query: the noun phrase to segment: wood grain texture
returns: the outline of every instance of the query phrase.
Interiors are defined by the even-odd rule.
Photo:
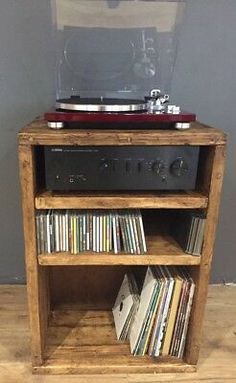
[[[40,373],[54,373],[58,374],[71,373],[89,374],[100,373],[104,374],[109,373],[117,373],[170,372],[174,371],[185,372],[195,371],[195,367],[186,364],[176,358],[164,358],[152,359],[147,356],[143,357],[133,357],[130,353],[129,343],[119,342],[117,340],[111,311],[93,310],[88,310],[74,311],[61,309],[52,311],[52,317],[49,325],[47,337],[48,340],[45,352],[45,362],[42,367],[33,370]]]
[[[37,119],[29,125],[21,130],[19,134],[19,141],[21,144],[40,145],[109,145],[117,145],[121,146],[132,145],[220,145],[226,143],[226,135],[219,130],[196,122],[192,123],[191,128],[183,131],[159,129],[155,130],[105,130],[95,129],[88,130],[78,129],[64,129],[57,131],[48,128],[45,121],[42,119]]]
[[[33,147],[29,146],[19,145],[19,161],[21,181],[22,204],[25,248],[26,272],[27,276],[28,298],[29,308],[32,339],[32,361],[34,365],[39,365],[43,362],[42,355],[45,344],[45,335],[47,327],[47,320],[49,309],[49,305],[47,285],[47,275],[48,271],[43,268],[38,266],[36,248],[36,233],[35,228],[34,205],[35,183],[34,170],[34,156]]]
[[[216,230],[218,218],[221,191],[223,179],[226,153],[225,146],[216,146],[209,159],[211,166],[207,167],[208,171],[209,187],[209,204],[207,212],[206,223],[204,235],[204,239],[200,267],[195,274],[196,289],[194,297],[187,342],[186,355],[186,359],[188,363],[193,364],[197,363],[199,352],[200,352],[202,327],[207,296],[209,278],[214,246]]]
[[[170,255],[156,256],[151,255],[147,256],[139,256],[119,255],[103,254],[95,255],[90,253],[85,255],[69,255],[66,253],[57,253],[59,254],[45,255],[39,255],[38,259],[40,265],[44,266],[75,265],[200,265],[200,258],[185,254],[177,256]]]
[[[147,244],[148,254],[138,255],[116,254],[108,253],[93,253],[91,252],[81,253],[77,255],[72,255],[69,253],[62,253],[44,254],[38,256],[39,264],[44,266],[49,265],[156,265],[199,265],[202,257],[189,255],[184,252],[176,241],[170,235],[164,234],[163,235],[159,234],[154,236],[146,236]]]
[[[207,208],[208,200],[207,196],[199,192],[190,192],[162,193],[158,192],[154,193],[153,192],[147,193],[137,193],[132,191],[132,193],[103,193],[99,192],[89,193],[82,192],[64,193],[45,191],[37,194],[35,200],[35,205],[36,209],[74,209],[78,208],[85,209],[111,209],[115,208],[119,209],[126,208],[141,208],[145,209],[158,208],[172,209],[193,208]]]
[[[146,383],[163,382],[170,383],[174,382],[181,383],[214,383],[218,382],[231,383],[235,381],[236,371],[235,356],[236,352],[235,339],[236,293],[236,287],[220,286],[210,286],[209,289],[203,332],[203,340],[197,372],[182,374],[175,373],[175,372],[163,374],[127,374],[125,373],[116,375],[111,373],[104,375],[84,375],[48,376],[44,375],[39,377],[32,375],[30,360],[30,335],[28,321],[28,313],[26,301],[26,290],[25,286],[0,286],[0,305],[1,309],[0,344],[0,379],[1,383],[15,383],[21,381],[25,383],[90,383],[91,379],[99,383]],[[59,309],[59,316],[52,318],[51,325],[65,323],[65,319],[63,315],[63,311]],[[67,325],[72,327],[76,325],[74,316],[67,315]],[[102,320],[104,324],[109,323],[105,317]],[[62,322],[58,321],[60,317]],[[58,356],[60,351],[58,348]]]

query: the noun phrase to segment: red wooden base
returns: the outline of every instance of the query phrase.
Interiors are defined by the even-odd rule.
[[[164,123],[187,122],[191,122],[196,120],[196,115],[192,113],[183,112],[179,114],[170,114],[164,113],[160,114],[149,112],[112,113],[102,112],[72,112],[52,110],[44,114],[45,120],[51,122],[70,122],[68,123],[77,122],[111,122],[123,123],[126,122],[141,122]]]

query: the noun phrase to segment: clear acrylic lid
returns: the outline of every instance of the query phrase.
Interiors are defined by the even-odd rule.
[[[52,15],[54,28],[56,60],[56,98],[68,98],[72,95],[79,95],[83,97],[97,97],[142,98],[147,95],[151,89],[156,88],[166,93],[170,93],[171,81],[176,55],[179,31],[185,7],[186,1],[160,0],[52,0]]]

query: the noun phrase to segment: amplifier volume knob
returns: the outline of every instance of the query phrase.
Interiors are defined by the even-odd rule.
[[[177,158],[171,165],[171,169],[170,169],[172,174],[177,177],[180,177],[186,174],[188,171],[189,170],[187,162],[182,158]]]
[[[165,164],[162,160],[159,160],[155,161],[152,165],[152,170],[155,174],[160,175],[158,174],[162,174],[162,173],[165,168]]]

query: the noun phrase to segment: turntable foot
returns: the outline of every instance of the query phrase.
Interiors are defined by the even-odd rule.
[[[185,130],[190,128],[190,123],[183,122],[179,122],[175,124],[175,129],[180,130]]]
[[[48,121],[47,125],[48,125],[49,128],[54,129],[63,129],[64,127],[64,123],[62,122],[54,122]]]

